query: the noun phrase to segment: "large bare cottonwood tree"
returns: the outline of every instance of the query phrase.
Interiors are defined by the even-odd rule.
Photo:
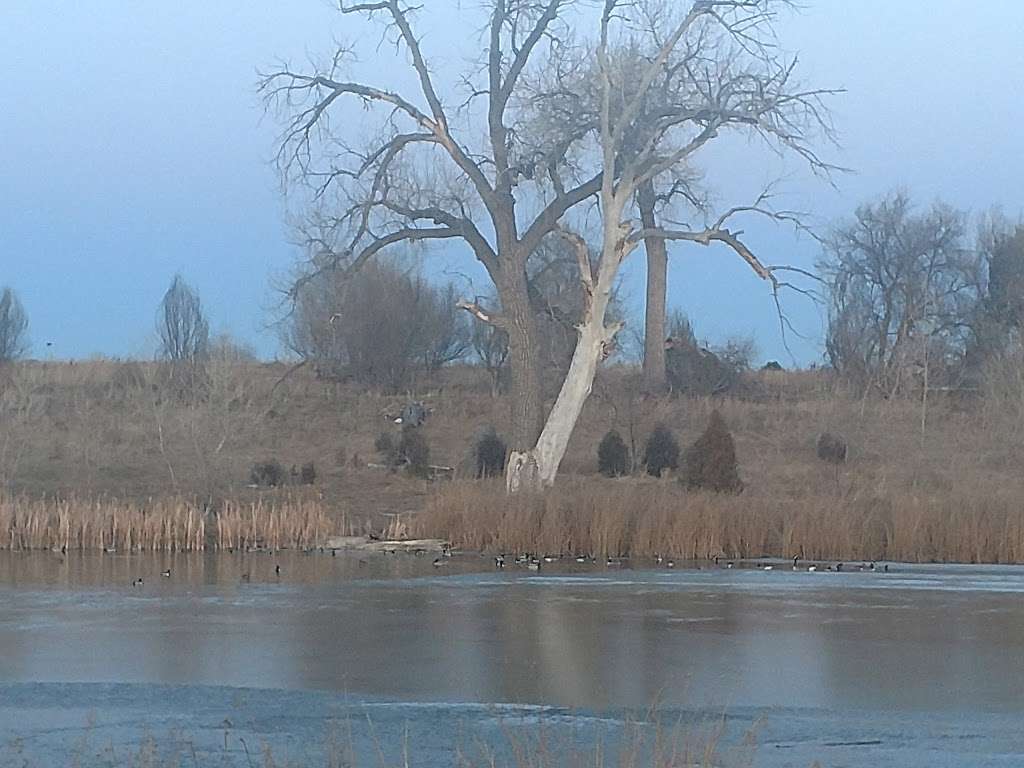
[[[307,181],[322,205],[315,230],[336,233],[308,244],[326,268],[354,270],[396,242],[454,240],[465,243],[491,276],[500,302],[500,312],[467,300],[461,306],[508,334],[514,428],[508,478],[510,490],[552,482],[601,359],[609,352],[620,323],[607,323],[607,311],[621,262],[645,238],[727,245],[777,289],[775,270],[762,264],[729,227],[735,216],[753,213],[776,215],[757,204],[737,206],[695,228],[644,227],[633,218],[636,192],[655,178],[685,169],[701,149],[727,129],[742,128],[802,157],[816,170],[828,170],[809,145],[811,133],[830,133],[821,90],[803,88],[793,80],[794,64],[774,48],[773,21],[786,0],[701,0],[684,4],[657,1],[489,0],[481,78],[472,69],[463,78],[472,91],[461,106],[452,107],[452,87],[442,96],[413,25],[413,10],[402,0],[342,4],[341,12],[379,19],[414,72],[419,94],[344,79],[349,50],[339,49],[328,67],[305,73],[282,66],[264,76],[261,86],[270,103],[288,115],[278,155],[285,178]],[[531,307],[527,262],[547,237],[562,236],[575,251],[585,300],[570,370],[546,422],[542,410],[536,317]],[[380,123],[369,146],[356,147],[344,133],[331,127],[329,116],[345,103],[377,113]],[[601,221],[600,256],[595,264],[583,235],[561,228],[562,219],[588,198],[597,199]],[[599,34],[578,36],[572,26]]]
[[[262,76],[261,88],[270,106],[282,110],[286,121],[277,156],[285,179],[307,181],[320,205],[316,231],[330,230],[332,237],[306,243],[317,257],[317,269],[355,270],[396,243],[447,240],[467,245],[493,281],[501,309],[468,298],[460,304],[477,318],[498,328],[508,339],[513,448],[532,448],[544,422],[536,315],[531,308],[527,261],[570,208],[595,195],[600,187],[600,170],[585,178],[573,171],[572,149],[593,127],[567,119],[552,135],[526,136],[519,115],[534,97],[535,71],[559,68],[570,47],[571,32],[564,16],[579,0],[487,0],[482,59],[441,84],[415,29],[416,7],[405,0],[378,0],[374,2],[341,2],[341,14],[363,16],[383,25],[385,37],[393,44],[398,63],[411,68],[418,92],[400,92],[384,73],[382,82],[353,81],[346,77],[353,51],[340,46],[328,66],[298,72],[285,64]],[[361,124],[374,123],[369,144],[356,144],[349,130],[355,114]]]
[[[578,417],[590,392],[598,366],[622,324],[606,322],[606,311],[619,270],[628,254],[645,238],[727,246],[777,291],[783,284],[776,275],[779,268],[764,264],[730,226],[736,216],[759,213],[775,218],[791,218],[756,204],[733,206],[702,227],[678,229],[648,228],[634,216],[637,192],[649,181],[693,162],[698,152],[729,129],[752,131],[778,149],[795,153],[817,171],[828,173],[829,167],[815,152],[809,140],[818,135],[832,136],[823,98],[832,91],[802,87],[794,78],[795,61],[783,58],[776,47],[773,31],[776,10],[786,3],[769,0],[731,1],[699,0],[679,9],[678,4],[650,0],[604,0],[594,54],[599,84],[594,108],[598,125],[594,150],[600,170],[601,248],[596,266],[589,257],[588,245],[581,234],[560,230],[577,250],[580,278],[588,299],[578,331],[579,338],[568,374],[534,449],[510,454],[510,488],[548,485],[554,480]]]

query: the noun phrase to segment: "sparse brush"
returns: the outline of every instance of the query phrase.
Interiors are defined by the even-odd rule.
[[[721,414],[716,410],[711,414],[708,426],[705,431],[687,451],[685,456],[684,481],[688,488],[696,490],[706,490],[719,493],[738,493],[744,488],[740,478],[733,439]]]
[[[607,477],[616,477],[630,474],[630,461],[629,450],[621,436],[617,430],[612,429],[605,434],[598,447],[598,469],[601,474]]]
[[[658,424],[652,432],[647,441],[645,450],[644,463],[647,473],[654,477],[661,477],[663,472],[668,469],[674,470],[678,468],[680,448],[678,442],[670,429],[663,424]]]

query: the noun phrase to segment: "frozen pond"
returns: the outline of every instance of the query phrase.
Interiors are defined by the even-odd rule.
[[[356,746],[373,738],[392,745],[408,739],[413,765],[448,765],[461,738],[500,738],[510,727],[559,729],[586,743],[599,731],[612,737],[627,714],[642,715],[656,702],[663,718],[702,727],[726,714],[726,747],[757,725],[756,766],[794,765],[1007,766],[1024,765],[1024,568],[895,566],[890,573],[843,573],[742,569],[630,569],[551,564],[539,574],[511,568],[495,572],[488,558],[464,557],[436,569],[430,556],[270,555],[165,558],[118,555],[62,558],[56,555],[2,554],[0,558],[0,731],[3,747],[31,765],[65,764],[69,750],[102,766],[145,736],[184,738],[200,758],[225,745],[241,766],[249,764],[239,745],[267,744],[300,764],[319,763],[327,732],[343,722]]]

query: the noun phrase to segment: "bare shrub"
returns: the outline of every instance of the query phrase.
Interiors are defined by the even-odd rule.
[[[208,356],[211,361],[232,364],[248,364],[258,362],[258,357],[252,346],[236,339],[230,333],[222,332],[210,340],[209,345]]]
[[[625,442],[617,430],[612,429],[605,434],[598,447],[598,469],[601,474],[611,478],[630,474],[630,454]]]
[[[471,344],[475,355],[480,364],[487,370],[490,380],[492,397],[496,397],[506,389],[507,383],[507,362],[509,353],[508,336],[505,331],[490,324],[475,320],[472,325]]]
[[[742,490],[743,486],[739,476],[734,441],[721,414],[715,409],[711,414],[708,426],[705,431],[686,452],[684,475],[683,480],[688,488],[695,490],[706,490],[718,493],[736,493]]]
[[[493,426],[490,426],[482,433],[476,442],[474,449],[476,461],[476,477],[480,479],[501,476],[504,472],[507,455],[507,445],[498,435]]]
[[[321,376],[352,379],[364,384],[398,392],[409,384],[418,372],[434,371],[446,364],[464,357],[469,349],[471,335],[468,315],[457,308],[454,286],[434,287],[420,274],[404,272],[392,264],[374,262],[353,275],[345,275],[335,270],[324,271],[312,277],[298,290],[295,309],[286,336],[288,345],[304,359],[310,361]]]
[[[28,329],[28,317],[16,293],[9,287],[4,287],[0,292],[0,364],[18,359],[25,353],[28,347],[27,333]]]
[[[115,392],[123,394],[135,390],[143,389],[147,384],[147,378],[144,368],[136,361],[128,360],[115,364],[110,380],[110,388]]]
[[[658,424],[653,430],[646,443],[644,457],[644,464],[649,475],[660,478],[666,469],[678,469],[680,449],[678,442],[670,429],[663,424]]]
[[[734,388],[743,372],[748,370],[756,349],[752,339],[732,339],[715,352],[699,341],[688,318],[678,311],[670,317],[668,324],[669,337],[665,340],[666,372],[667,383],[672,391],[689,395],[706,395],[719,394]]]

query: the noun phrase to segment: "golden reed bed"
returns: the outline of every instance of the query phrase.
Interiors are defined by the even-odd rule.
[[[991,488],[983,494],[953,492],[930,495],[903,492],[828,494],[782,497],[747,492],[734,496],[688,492],[675,483],[593,479],[567,482],[535,497],[508,497],[493,483],[456,483],[432,498],[427,510],[412,521],[412,534],[447,539],[457,548],[497,552],[582,553],[603,556],[651,557],[661,555],[701,560],[719,555],[742,558],[763,556],[845,560],[884,560],[916,562],[1024,563],[1024,500],[1014,491]]]
[[[41,550],[192,551],[255,547],[276,549],[321,546],[336,528],[319,501],[299,498],[268,501],[224,501],[212,513],[196,502],[173,498],[152,500],[143,504],[107,499],[95,500],[69,499],[43,500],[20,497],[0,497],[0,549],[19,550]]]

